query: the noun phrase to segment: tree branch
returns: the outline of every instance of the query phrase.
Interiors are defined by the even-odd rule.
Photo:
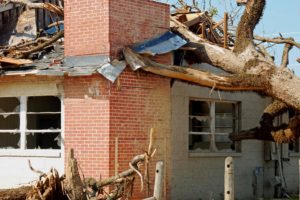
[[[294,47],[290,44],[285,44],[283,51],[281,66],[281,68],[286,68],[289,63],[289,51]]]
[[[292,38],[281,38],[283,37],[270,38],[258,36],[256,36],[258,35],[254,36],[254,39],[262,42],[266,42],[280,44],[289,44],[293,46],[297,46],[295,47],[300,48],[300,43],[294,42],[296,41]]]
[[[36,46],[35,46],[28,50],[9,50],[8,56],[10,57],[19,58],[25,58],[30,54],[39,51],[47,46],[51,45],[52,44],[64,36],[64,31],[61,31],[57,33],[53,37]]]
[[[222,90],[233,91],[261,91],[265,90],[264,86],[266,83],[261,82],[262,79],[256,75],[250,75],[245,74],[241,75],[237,75],[219,76],[211,73],[188,67],[169,65],[160,64],[153,61],[148,58],[142,56],[135,53],[129,48],[125,48],[123,52],[126,60],[128,64],[135,68],[137,64],[145,71],[150,72],[155,74],[186,81],[201,85],[201,86],[210,87]]]
[[[248,0],[246,8],[242,16],[237,28],[236,35],[236,39],[234,48],[234,52],[238,53],[242,53],[243,52],[250,46],[254,47],[253,40],[253,32],[261,17],[262,17],[264,8],[266,3],[265,0]]]
[[[7,4],[7,3],[20,4],[26,5],[28,8],[32,9],[36,9],[41,8],[39,9],[44,9],[57,14],[61,16],[63,16],[64,15],[63,8],[60,7],[56,5],[49,3],[34,3],[29,0],[4,0],[4,3]]]

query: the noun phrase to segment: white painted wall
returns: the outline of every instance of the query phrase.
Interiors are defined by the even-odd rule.
[[[25,150],[0,149],[0,189],[7,188],[18,187],[24,185],[33,184],[33,182],[39,178],[39,174],[36,173],[30,170],[28,160],[30,160],[33,168],[42,171],[46,173],[53,167],[57,169],[61,176],[64,172],[64,142],[62,143],[61,150]],[[49,81],[46,80],[42,81],[31,82],[1,83],[0,86],[0,97],[29,96],[58,95],[62,97],[61,112],[61,136],[63,141],[64,135],[64,118],[63,89],[59,81]]]
[[[18,187],[22,185],[33,184],[36,179],[37,181],[40,175],[30,170],[28,163],[29,159],[34,169],[40,170],[44,172],[49,172],[51,167],[55,167],[59,172],[61,176],[64,172],[64,159],[61,157],[45,158],[47,157],[0,157],[0,187],[1,189],[5,188],[9,188]]]
[[[248,200],[254,199],[253,192],[253,172],[256,168],[264,171],[258,176],[258,195],[270,198],[274,193],[274,188],[271,181],[274,177],[274,161],[266,161],[264,157],[264,142],[260,141],[250,140],[243,141],[241,145],[241,153],[235,154],[222,154],[218,153],[212,154],[207,154],[203,153],[196,155],[189,153],[188,146],[188,136],[189,124],[188,120],[189,110],[189,102],[190,98],[207,98],[237,101],[241,101],[241,128],[244,130],[256,127],[265,107],[270,103],[271,99],[263,97],[253,92],[225,92],[211,91],[211,88],[206,88],[186,83],[179,81],[175,81],[172,87],[172,101],[171,114],[172,120],[171,124],[172,128],[171,135],[171,151],[170,195],[170,199],[175,200],[203,200],[212,198],[216,200],[223,200],[224,182],[224,161],[227,156],[233,156],[235,164],[235,194],[236,199]],[[299,153],[290,155],[290,160],[283,162],[284,168],[284,172],[287,183],[288,192],[291,194],[298,192],[298,165]]]

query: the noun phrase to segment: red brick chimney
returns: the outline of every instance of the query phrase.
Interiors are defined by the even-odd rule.
[[[101,55],[112,56],[116,56],[119,50],[126,45],[142,41],[164,32],[169,29],[169,5],[148,0],[87,0],[83,1],[75,0],[65,0],[65,56],[69,57],[72,56]]]

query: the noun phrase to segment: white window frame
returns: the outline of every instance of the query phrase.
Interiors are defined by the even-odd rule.
[[[197,101],[206,102],[210,104],[211,105],[209,113],[210,125],[209,124],[210,130],[210,132],[196,132],[190,131],[188,130],[188,137],[191,135],[211,135],[211,145],[210,143],[212,149],[203,149],[202,151],[190,150],[188,147],[189,154],[191,157],[196,156],[205,156],[209,155],[216,156],[222,156],[230,154],[231,155],[236,156],[240,156],[241,154],[241,150],[240,143],[236,141],[236,150],[235,150],[231,152],[223,152],[219,150],[217,150],[216,144],[215,135],[229,135],[229,133],[216,133],[215,130],[216,127],[215,122],[215,104],[218,103],[228,103],[235,104],[236,110],[236,114],[238,119],[236,121],[236,125],[238,130],[240,129],[241,117],[241,111],[240,113],[241,106],[241,102],[237,101],[218,100],[212,99],[211,99],[189,98],[189,103],[192,101]],[[192,117],[191,116],[189,112],[188,114],[188,118]],[[189,125],[188,129],[190,129]]]
[[[20,133],[20,148],[18,149],[0,149],[0,157],[60,157],[64,156],[62,155],[64,148],[64,105],[63,96],[55,95],[30,95],[26,96],[12,96],[19,99],[20,103],[20,112],[19,114],[20,118],[19,126],[20,128],[16,130],[0,130],[0,134],[9,132],[10,133],[17,132],[15,133]],[[26,129],[27,123],[27,98],[30,97],[35,97],[48,96],[54,96],[59,98],[60,99],[61,109],[60,116],[61,114],[61,127],[62,128],[53,130],[53,129],[31,130]],[[26,133],[29,132],[53,132],[55,133],[60,132],[61,136],[61,148],[59,149],[26,149],[25,145],[26,143]]]

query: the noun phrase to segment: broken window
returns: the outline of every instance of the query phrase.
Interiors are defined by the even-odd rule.
[[[194,100],[190,100],[189,105],[189,150],[195,152],[234,152],[239,151],[237,143],[233,143],[227,136],[231,133],[236,133],[239,128],[239,102],[226,102],[212,101]]]
[[[0,132],[0,149],[19,149],[20,147],[20,133],[6,133],[2,132],[1,134]]]
[[[31,97],[23,97],[0,98],[0,149],[61,149],[61,102],[59,97],[53,96]]]
[[[0,149],[16,149],[20,148],[20,134],[19,130],[20,118],[20,102],[18,98],[14,97],[10,97],[8,98],[0,98]]]

